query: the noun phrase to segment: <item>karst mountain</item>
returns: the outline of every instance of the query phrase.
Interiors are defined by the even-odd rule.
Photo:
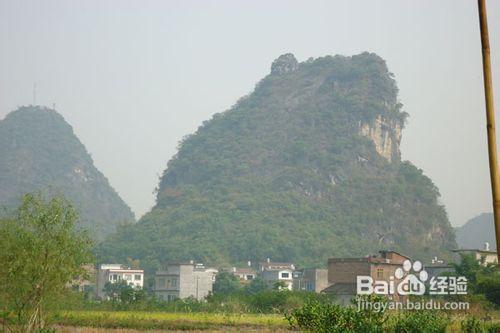
[[[93,239],[100,240],[109,234],[116,231],[118,225],[135,222],[134,214],[109,183],[103,174],[95,167],[92,159],[84,146],[76,136],[72,128],[58,112],[41,106],[26,106],[9,113],[0,123],[0,204],[7,212],[20,203],[20,199],[25,193],[38,192],[48,196],[63,196],[72,203],[79,213],[78,227],[89,231]]]
[[[449,250],[456,247],[455,238],[444,207],[438,201],[439,191],[425,173],[408,161],[401,161],[400,142],[407,115],[402,109],[395,80],[382,58],[371,52],[352,56],[327,56],[300,62],[291,54],[282,55],[272,63],[270,73],[258,83],[252,93],[239,99],[234,106],[202,123],[196,132],[183,140],[176,155],[168,162],[158,185],[156,204],[137,224],[121,228],[104,243],[100,250],[102,257],[111,260],[124,260],[128,257],[138,258],[148,267],[154,267],[165,261],[194,260],[217,264],[240,263],[268,258],[277,261],[291,261],[304,266],[325,265],[328,257],[363,256],[373,254],[382,249],[392,249],[421,260],[437,257],[449,257]]]

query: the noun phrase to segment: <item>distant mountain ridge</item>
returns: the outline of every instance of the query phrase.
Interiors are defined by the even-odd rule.
[[[62,194],[73,203],[80,213],[81,227],[88,229],[97,239],[101,239],[110,233],[115,231],[118,224],[135,222],[135,218],[133,213],[112,187],[104,176],[94,165],[91,157],[74,133],[72,128],[59,113],[53,110],[39,106],[26,106],[9,113],[0,123],[0,206],[15,207],[19,202],[19,197],[28,192],[39,191],[51,194]]]
[[[483,213],[466,222],[465,224],[460,227],[456,228],[456,238],[459,247],[465,249],[483,249],[486,242],[489,243],[490,249],[495,250],[496,248],[495,232],[493,218],[493,213]]]
[[[258,83],[252,93],[240,99],[231,109],[215,115],[182,141],[178,152],[169,162],[160,180],[155,207],[136,224],[122,228],[103,243],[100,249],[102,259],[119,261],[131,257],[140,259],[143,265],[152,269],[164,261],[192,259],[219,265],[261,260],[268,257],[278,261],[290,261],[303,265],[324,266],[328,257],[363,256],[375,253],[381,249],[393,249],[422,260],[450,256],[450,250],[456,247],[455,237],[443,206],[438,203],[439,191],[429,178],[409,162],[401,161],[399,144],[406,117],[397,98],[397,86],[383,59],[374,54],[364,53],[354,56],[327,56],[299,63],[292,54],[282,55],[272,63],[270,73]]]

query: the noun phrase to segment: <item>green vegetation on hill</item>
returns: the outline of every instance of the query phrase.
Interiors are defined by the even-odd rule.
[[[71,201],[80,214],[81,227],[89,230],[97,238],[102,238],[115,230],[117,225],[126,222],[132,222],[136,219],[130,209],[109,184],[107,179],[94,165],[92,159],[83,145],[75,135],[71,126],[55,111],[37,106],[28,106],[9,113],[0,123],[0,205],[8,208],[17,206],[25,193],[40,191],[52,194],[63,195]]]
[[[163,261],[192,259],[217,264],[238,263],[270,257],[277,261],[292,261],[302,265],[325,265],[327,258],[334,256],[365,256],[386,248],[394,249],[423,260],[436,256],[449,257],[448,250],[456,246],[453,232],[443,206],[438,203],[439,192],[430,179],[409,162],[400,160],[399,142],[406,115],[398,102],[396,84],[383,59],[374,54],[365,53],[351,57],[329,56],[298,63],[292,55],[283,55],[273,63],[271,73],[258,83],[253,93],[241,99],[229,110],[214,116],[181,142],[177,154],[169,161],[158,186],[156,206],[135,225],[122,227],[100,247],[100,259],[122,261],[129,257],[138,258],[147,269],[154,269]]]

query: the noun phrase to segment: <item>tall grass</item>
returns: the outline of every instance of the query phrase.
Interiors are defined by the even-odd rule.
[[[256,328],[262,327],[271,328],[286,328],[287,324],[283,316],[268,314],[242,314],[186,313],[148,312],[130,311],[59,311],[51,314],[49,319],[51,323],[66,326],[94,327],[105,328],[126,328],[146,330],[160,329],[165,330],[196,330],[219,329],[223,327]]]

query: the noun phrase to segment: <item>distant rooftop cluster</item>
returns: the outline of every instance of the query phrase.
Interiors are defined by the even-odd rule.
[[[357,276],[369,276],[375,280],[390,282],[396,278],[400,280],[404,277],[398,274],[398,270],[410,271],[405,266],[408,262],[415,261],[408,256],[392,250],[382,250],[378,253],[361,257],[335,257],[328,259],[327,268],[299,268],[292,262],[274,262],[269,258],[255,265],[249,261],[245,267],[208,267],[203,264],[192,261],[184,262],[173,262],[165,264],[162,269],[155,272],[152,277],[154,281],[152,291],[157,299],[167,301],[178,299],[193,298],[199,300],[203,300],[213,292],[213,287],[218,275],[222,272],[227,272],[236,276],[242,285],[246,285],[257,279],[261,279],[270,288],[286,290],[306,291],[320,293],[334,294],[338,303],[347,305],[356,294]],[[93,289],[96,299],[106,299],[110,297],[106,292],[106,284],[124,283],[136,289],[142,289],[145,285],[145,277],[144,270],[120,264],[102,264],[96,269],[92,266],[85,267],[93,278],[75,283],[85,290]],[[435,257],[428,263],[422,265],[419,269],[424,270],[428,280],[453,271],[453,266]],[[460,253],[472,253],[481,265],[498,264],[496,252],[490,250],[487,243],[484,249],[461,249],[453,251]],[[402,301],[404,296],[394,295],[394,299]]]

